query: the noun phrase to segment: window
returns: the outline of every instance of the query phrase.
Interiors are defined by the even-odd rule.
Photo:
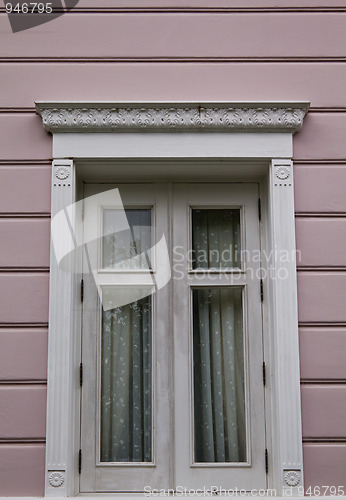
[[[263,444],[261,435],[252,430],[251,414],[257,403],[263,404],[262,375],[250,375],[257,362],[251,363],[250,321],[255,322],[249,300],[258,278],[248,281],[246,259],[238,250],[251,248],[251,238],[242,239],[249,225],[246,201],[212,200],[212,190],[200,198],[193,192],[186,199],[186,214],[180,214],[171,192],[158,211],[160,195],[126,204],[127,225],[133,229],[131,237],[124,235],[121,246],[126,266],[111,238],[105,238],[102,252],[105,267],[97,270],[94,313],[81,322],[80,277],[73,250],[76,241],[70,234],[74,221],[73,204],[79,199],[82,182],[156,182],[160,181],[222,183],[259,183],[261,200],[260,247],[263,267],[262,348],[253,355],[260,361],[264,358],[266,379],[263,417],[265,421],[268,471],[264,480],[269,488],[275,488],[277,495],[301,493],[303,485],[297,312],[292,155],[292,135],[301,128],[308,103],[57,103],[36,103],[45,128],[53,134],[52,202],[52,229],[56,221],[55,215],[60,213],[66,221],[51,257],[46,465],[46,496],[74,496],[83,489],[104,491],[141,486],[158,462],[158,446],[164,448],[171,461],[162,472],[162,478],[178,470],[176,481],[169,477],[169,484],[199,485],[203,473],[222,482],[225,470],[238,471],[247,488],[263,479]],[[94,423],[101,435],[91,434],[82,439],[97,443],[99,460],[118,458],[116,462],[103,462],[99,468],[88,453],[80,453],[81,418],[94,410],[80,407],[79,367],[81,359],[82,331],[99,317],[93,336],[104,340],[104,359],[112,334],[110,308],[102,318],[97,309],[97,296],[104,288],[104,300],[119,309],[112,321],[138,323],[137,334],[144,347],[141,354],[147,378],[141,370],[140,395],[152,393],[152,405],[137,426],[142,445],[114,452],[107,437],[108,427],[96,421],[96,401],[107,401],[107,383],[96,397],[93,385],[84,380],[83,398],[95,406]],[[236,376],[238,439],[236,450],[230,448],[224,434],[230,419],[223,418],[224,451],[215,445],[213,457],[206,438],[200,439],[200,433],[208,419],[197,409],[203,407],[204,393],[196,381],[217,366],[212,356],[208,364],[200,361],[207,351],[196,348],[217,330],[203,328],[202,318],[214,308],[219,322],[230,313],[224,302],[232,303],[237,333],[235,346],[238,357]],[[192,252],[170,299],[166,296],[169,285],[150,295],[147,288],[155,287],[154,277],[158,277],[161,263],[155,259],[155,247],[149,259],[156,267],[147,272],[141,251],[165,233],[174,237],[166,242],[172,253],[177,240]],[[218,257],[217,251],[202,259],[203,240],[198,237],[204,232],[209,242],[216,243],[205,227],[233,218],[227,237],[237,241],[231,254]],[[177,343],[167,345],[167,335],[155,336],[159,322],[167,325],[173,336],[190,339],[188,350],[177,351]],[[154,407],[157,392],[172,382],[181,389],[182,404],[174,391],[164,393],[167,406]],[[181,442],[183,453],[172,458],[169,442],[178,419],[183,433],[174,437]],[[110,231],[118,213],[116,208],[107,207],[102,222]],[[188,335],[172,330],[172,314],[177,316],[174,325],[188,324]],[[61,267],[61,255],[71,251],[67,258],[72,274]],[[288,261],[278,261],[276,257],[282,250],[293,257]],[[90,472],[90,486],[80,480],[87,466]],[[221,397],[224,414],[229,410],[227,395]],[[261,391],[251,395],[252,379]],[[222,433],[213,432],[213,440],[219,444]],[[174,416],[167,433],[166,415]],[[126,289],[127,300],[125,305],[118,302]],[[156,353],[162,353],[169,362],[168,368]],[[217,283],[214,277],[231,278],[225,283]],[[103,413],[98,409],[105,421],[108,416],[105,402]],[[117,485],[108,470],[116,470]],[[102,381],[101,367],[94,377]],[[108,377],[104,362],[103,381]],[[158,431],[163,441],[155,443]],[[102,368],[102,357],[95,359]],[[93,289],[85,282],[85,291]],[[123,406],[130,416],[130,406]],[[173,366],[183,368],[174,373]],[[212,384],[209,393],[218,386]],[[224,248],[220,241],[215,247]],[[225,374],[214,381],[224,380]],[[97,354],[103,352],[99,344]],[[83,363],[85,357],[83,336]]]
[[[228,489],[266,488],[264,389],[262,379],[263,352],[259,262],[250,260],[260,247],[257,205],[259,186],[254,183],[162,183],[131,185],[86,184],[84,192],[85,197],[110,188],[118,188],[124,207],[129,229],[118,231],[122,226],[120,210],[110,205],[85,205],[84,228],[87,233],[95,211],[99,211],[98,234],[102,244],[96,246],[98,271],[84,277],[82,352],[83,371],[81,449],[84,457],[81,475],[81,491],[144,491],[145,487],[171,489],[179,486],[197,489],[210,488],[216,484]],[[170,228],[173,234],[170,243],[172,279],[163,289],[153,289],[151,273],[157,274],[161,254],[152,251],[154,238],[170,240]],[[93,282],[93,274],[102,274],[100,296]],[[87,259],[94,252],[87,247]]]

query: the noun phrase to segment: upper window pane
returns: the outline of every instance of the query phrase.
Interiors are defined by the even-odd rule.
[[[240,233],[240,209],[192,209],[192,265],[193,269],[214,269],[237,268],[241,268],[240,250],[241,252]]]
[[[104,209],[103,214],[103,263],[102,267],[106,268],[121,269],[147,269],[151,267],[149,257],[147,252],[151,247],[151,209],[126,209],[125,211],[129,226],[129,230],[117,232],[117,221],[120,211],[115,209]]]

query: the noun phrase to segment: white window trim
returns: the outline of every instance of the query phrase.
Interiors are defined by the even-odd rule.
[[[53,134],[52,209],[52,216],[77,200],[76,160],[109,158],[120,159],[160,159],[167,169],[174,169],[174,163],[165,160],[177,158],[262,161],[266,163],[268,171],[267,180],[263,185],[263,225],[262,250],[288,251],[292,257],[295,253],[294,200],[293,194],[292,137],[301,127],[309,104],[305,102],[255,103],[124,103],[36,102],[36,109],[42,118],[45,129]],[[278,495],[283,495],[293,482],[288,472],[299,481],[292,491],[292,496],[298,495],[298,487],[303,485],[302,441],[301,424],[297,300],[296,262],[293,258],[286,262],[276,262],[273,251],[269,266],[274,273],[284,266],[287,271],[287,280],[265,280],[264,327],[268,332],[267,356],[271,360],[266,391],[268,429],[272,430],[269,436],[269,488],[275,488]],[[79,405],[80,315],[78,276],[63,272],[57,267],[53,249],[51,254],[46,452],[46,479],[45,496],[65,497],[78,495]]]

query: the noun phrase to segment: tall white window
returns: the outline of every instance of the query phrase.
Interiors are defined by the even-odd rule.
[[[258,199],[260,187],[255,183],[190,183],[87,185],[83,196],[87,197],[103,190],[118,187],[129,229],[121,230],[119,207],[93,205],[84,212],[84,233],[97,212],[99,243],[88,253],[97,252],[98,271],[85,276],[85,300],[83,304],[82,355],[84,378],[82,393],[82,442],[83,466],[81,476],[81,491],[143,491],[147,488],[175,489],[181,487],[196,489],[210,488],[216,484],[224,488],[266,488],[264,388],[262,378],[263,350],[260,283]],[[155,277],[163,257],[155,244],[163,235],[169,247],[171,280],[164,288],[158,287]],[[93,278],[100,284],[98,295]]]
[[[53,134],[52,197],[52,229],[57,241],[51,246],[45,487],[46,496],[70,497],[82,491],[142,491],[145,486],[170,488],[215,484],[275,488],[276,495],[302,495],[303,479],[293,190],[292,137],[301,127],[309,104],[305,102],[120,103],[112,102],[37,102],[36,107],[46,130]],[[79,268],[74,258],[79,235],[70,234],[75,222],[73,205],[80,199],[83,182],[87,183],[86,197],[113,186],[91,186],[91,182],[143,182],[121,186],[125,210],[122,218],[118,204],[104,203],[77,225],[89,237],[90,255],[84,258],[85,301],[81,304]],[[256,262],[252,254],[261,247],[263,290]],[[89,216],[97,218],[98,234],[88,234],[90,227],[84,222]],[[262,222],[257,220],[257,182],[262,199]],[[81,359],[84,364],[84,385],[79,384]],[[114,229],[123,225],[123,232],[114,240]],[[105,233],[100,245],[90,245]],[[165,271],[168,261],[172,279]],[[62,266],[60,256],[68,252]],[[57,228],[55,215],[63,224]],[[281,260],[282,253],[291,257]]]

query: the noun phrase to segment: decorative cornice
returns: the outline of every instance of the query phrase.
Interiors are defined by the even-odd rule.
[[[155,131],[159,132],[172,131],[188,131],[271,132],[287,132],[294,133],[300,130],[309,106],[307,102],[247,103],[182,103],[118,103],[100,102],[96,103],[82,102],[59,103],[55,102],[36,102],[36,111],[42,118],[43,124],[46,130],[52,133],[65,132],[120,132]]]

